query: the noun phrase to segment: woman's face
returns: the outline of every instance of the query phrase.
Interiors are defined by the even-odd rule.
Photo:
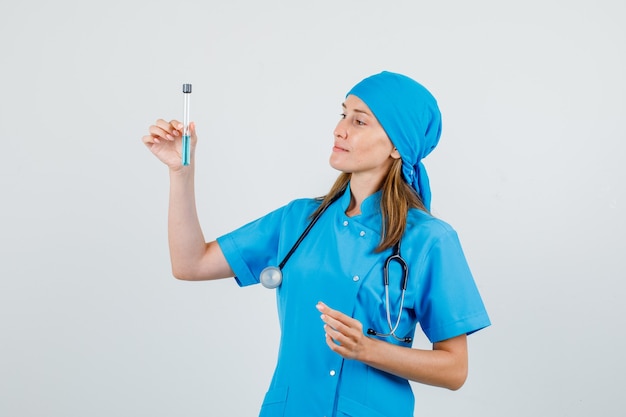
[[[401,158],[391,142],[383,128],[366,104],[360,98],[350,94],[342,105],[343,109],[340,120],[334,131],[334,145],[330,159],[330,166],[345,173],[351,173],[353,178],[357,175],[371,176],[375,180],[380,181],[387,173],[394,159]]]

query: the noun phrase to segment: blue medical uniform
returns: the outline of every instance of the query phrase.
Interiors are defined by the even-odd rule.
[[[414,396],[407,380],[373,368],[358,361],[344,359],[327,347],[319,311],[315,307],[318,300],[360,321],[365,329],[371,328],[384,333],[388,332],[383,281],[383,263],[392,252],[375,253],[381,234],[380,191],[362,202],[360,216],[348,217],[345,212],[350,202],[349,186],[344,195],[327,209],[283,269],[283,283],[277,290],[277,303],[281,334],[277,365],[260,413],[261,417],[288,416],[352,416],[356,417],[413,416]],[[409,278],[401,322],[396,333],[399,337],[413,336],[417,323],[432,343],[463,334],[469,334],[487,326],[490,322],[461,248],[456,232],[447,224],[420,210],[410,210],[406,231],[401,243],[401,253],[409,265]],[[310,221],[310,216],[321,202],[314,199],[299,199],[218,239],[219,244],[240,285],[244,286],[258,283],[261,270],[269,265],[278,265]],[[392,266],[389,285],[392,323],[397,319],[401,288],[401,269]],[[387,337],[388,342],[405,346],[409,345]]]

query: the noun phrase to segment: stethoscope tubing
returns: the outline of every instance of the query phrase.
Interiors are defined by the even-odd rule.
[[[281,285],[283,277],[282,270],[290,258],[300,245],[323,214],[343,193],[337,193],[330,201],[327,205],[323,207],[311,221],[277,267],[275,266],[269,266],[263,269],[260,274],[260,281],[263,286],[269,289],[275,288]]]

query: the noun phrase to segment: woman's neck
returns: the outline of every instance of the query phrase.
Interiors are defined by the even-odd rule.
[[[352,175],[350,181],[351,201],[345,213],[350,217],[352,217],[361,214],[361,205],[365,199],[378,191],[381,186],[382,180],[378,178],[364,178],[361,176]]]

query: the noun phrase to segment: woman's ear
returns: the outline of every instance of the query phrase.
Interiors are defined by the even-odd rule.
[[[391,158],[396,159],[400,159],[401,157],[397,149],[397,148],[394,147],[392,153],[390,154]]]

